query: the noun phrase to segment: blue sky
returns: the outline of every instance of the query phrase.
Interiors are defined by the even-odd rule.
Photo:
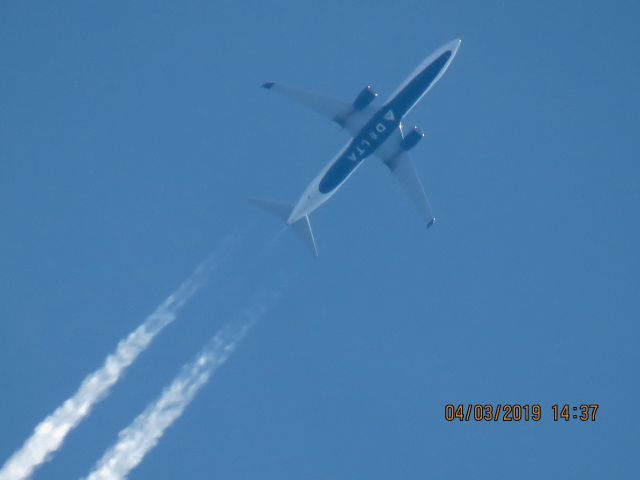
[[[239,252],[152,346],[35,478],[77,478],[86,474],[118,434],[260,287],[279,285],[279,274],[295,275],[277,304],[133,474],[133,478],[494,478],[590,478],[634,476],[640,436],[638,375],[640,200],[637,122],[640,62],[637,2],[417,2],[383,5],[377,2],[92,2],[4,2],[0,8],[0,292],[0,386],[0,462],[17,449],[40,421],[72,393],[124,336],[158,305],[228,233],[239,234]],[[458,36],[464,41],[449,71],[407,118],[427,133],[413,154],[439,221],[428,233],[378,161],[369,159],[334,198],[311,217],[321,256],[315,261],[292,235],[285,235],[258,256],[280,227],[245,201],[253,195],[292,202],[348,138],[335,125],[258,87],[266,80],[277,80],[349,100],[371,82],[384,98],[430,51]],[[540,423],[447,423],[443,418],[445,403],[541,403],[545,417]],[[553,423],[551,404],[600,403],[596,423]]]

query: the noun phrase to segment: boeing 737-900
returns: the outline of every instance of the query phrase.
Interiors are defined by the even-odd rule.
[[[265,200],[252,200],[257,204],[280,217],[306,241],[317,257],[317,250],[309,220],[309,214],[327,201],[362,163],[365,158],[375,155],[385,164],[406,190],[410,197],[425,217],[427,228],[434,224],[435,218],[428,200],[409,153],[425,135],[417,126],[408,130],[402,120],[417,103],[442,76],[450,64],[460,46],[461,40],[456,39],[438,49],[424,60],[408,78],[396,89],[382,106],[377,106],[375,100],[378,94],[370,85],[364,88],[352,102],[341,101],[272,82],[261,85],[266,89],[279,93],[311,109],[335,122],[352,135],[347,145],[320,172],[312,181],[294,206]]]

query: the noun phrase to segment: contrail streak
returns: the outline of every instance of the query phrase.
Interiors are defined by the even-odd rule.
[[[118,433],[118,441],[106,451],[86,480],[107,480],[124,479],[137,466],[141,463],[147,453],[156,446],[167,428],[171,426],[181,415],[189,404],[214,373],[230,356],[251,327],[268,311],[277,296],[261,294],[256,297],[250,306],[241,314],[240,327],[233,328],[228,326],[211,339],[194,360],[183,366],[179,374],[155,401],[147,406],[143,412],[128,426]]]
[[[120,341],[115,351],[106,358],[103,365],[84,379],[78,390],[51,414],[37,425],[31,437],[27,439],[23,446],[8,459],[0,471],[0,480],[15,480],[29,478],[39,466],[50,458],[51,454],[60,448],[69,432],[74,428],[90,413],[93,406],[108,395],[111,388],[119,379],[123,373],[150,344],[157,334],[174,321],[180,310],[195,293],[202,287],[210,273],[229,256],[228,252],[232,244],[231,239],[226,239],[217,250],[198,266],[194,272],[150,315],[132,332],[124,339]]]

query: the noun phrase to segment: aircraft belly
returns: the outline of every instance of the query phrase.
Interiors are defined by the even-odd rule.
[[[256,202],[284,219],[304,237],[318,255],[309,220],[309,215],[333,196],[340,186],[350,177],[366,158],[377,152],[393,173],[410,192],[412,198],[426,214],[429,226],[433,224],[434,218],[423,188],[407,151],[417,143],[414,137],[404,136],[400,121],[433,85],[440,79],[455,55],[461,41],[457,39],[441,47],[421,62],[415,70],[405,79],[384,104],[378,107],[370,100],[364,103],[360,100],[362,93],[372,94],[371,87],[367,87],[353,102],[340,101],[271,82],[264,83],[263,87],[280,93],[334,121],[354,136],[331,161],[327,163],[311,182],[293,207],[275,202]]]
[[[318,187],[320,192],[324,194],[335,190],[353,173],[363,160],[374,153],[386,140],[400,123],[392,109],[384,107],[379,110],[353,139],[338,157],[321,176]]]
[[[328,194],[336,190],[355,170],[362,162],[363,158],[356,161],[354,161],[345,156],[340,156],[329,168],[320,181],[318,185],[319,192],[323,194]]]

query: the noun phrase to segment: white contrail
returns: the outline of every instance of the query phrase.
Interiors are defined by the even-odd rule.
[[[155,401],[147,406],[143,412],[128,426],[118,433],[118,441],[106,451],[86,480],[107,480],[124,479],[144,458],[147,453],[157,444],[167,428],[177,420],[198,392],[215,372],[230,356],[251,327],[267,312],[277,296],[260,294],[243,313],[239,328],[226,327],[213,337],[193,361],[183,366],[179,374]]]
[[[127,337],[120,341],[115,352],[109,355],[102,366],[84,379],[78,390],[51,414],[37,425],[31,437],[27,439],[23,446],[8,459],[0,471],[0,480],[15,480],[29,478],[37,467],[49,459],[52,453],[60,448],[67,434],[89,414],[94,404],[106,397],[112,387],[133,362],[149,345],[157,334],[174,321],[181,308],[199,289],[213,270],[228,257],[228,252],[233,243],[227,238],[215,252],[199,265],[193,273],[150,315]]]

